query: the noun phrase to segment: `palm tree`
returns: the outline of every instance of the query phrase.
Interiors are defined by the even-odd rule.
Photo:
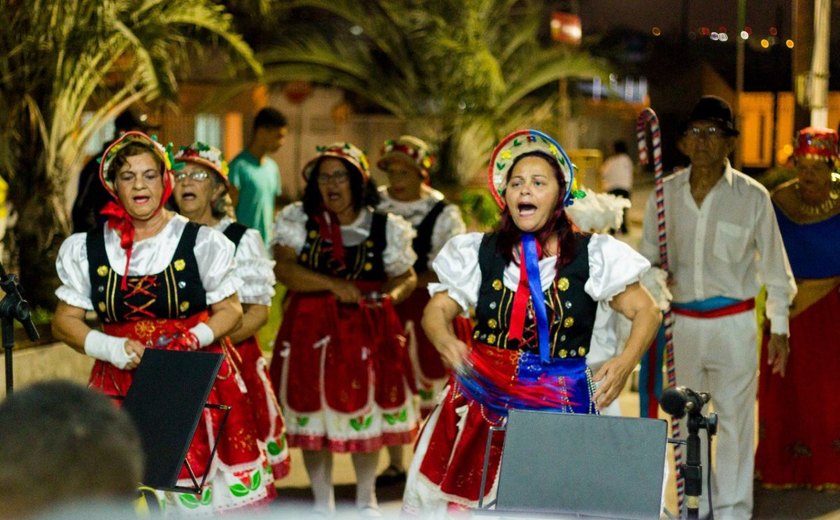
[[[51,308],[56,284],[54,274],[57,249],[69,230],[64,203],[64,188],[72,172],[80,170],[84,143],[111,118],[139,100],[174,99],[178,76],[201,50],[199,45],[212,45],[221,55],[233,58],[256,74],[263,70],[247,44],[233,29],[231,17],[212,0],[0,0],[6,28],[0,32],[0,169],[10,185],[9,196],[20,215],[16,229],[22,285],[32,303]],[[93,116],[83,121],[83,111],[92,111]]]
[[[522,125],[540,123],[539,117],[550,118],[552,95],[530,98],[532,94],[562,78],[603,76],[607,67],[583,53],[562,47],[545,47],[539,43],[540,26],[546,23],[541,1],[529,0],[294,0],[282,4],[297,14],[295,21],[281,34],[282,39],[258,51],[266,71],[264,81],[308,80],[352,91],[408,122],[410,126],[438,145],[442,173],[449,176],[449,181],[461,184],[473,177],[485,162],[493,143],[504,133]]]

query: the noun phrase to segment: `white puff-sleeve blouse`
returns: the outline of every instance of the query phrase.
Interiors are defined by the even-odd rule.
[[[248,228],[243,235],[235,252],[236,269],[236,275],[243,281],[238,292],[241,303],[263,305],[269,306],[275,293],[274,286],[276,282],[274,271],[275,260],[270,259],[264,245],[260,232],[254,229]],[[213,228],[223,233],[233,221],[230,217],[225,217]]]
[[[206,293],[206,304],[213,305],[236,293],[242,282],[235,272],[234,246],[223,234],[206,226],[201,226],[198,232],[194,251],[202,284]],[[57,273],[62,283],[55,294],[61,301],[76,307],[92,310],[91,287],[86,241],[86,233],[76,233],[67,238],[61,245],[56,262]],[[128,276],[139,276],[160,273],[169,265],[188,221],[185,217],[176,214],[156,236],[134,242]],[[121,248],[119,235],[109,227],[105,225],[105,248],[111,269],[122,275],[125,267],[126,251]]]
[[[589,364],[596,364],[613,356],[618,348],[614,321],[618,316],[609,305],[612,298],[624,291],[628,285],[638,282],[642,274],[650,268],[650,263],[631,247],[609,235],[592,234],[588,245],[589,277],[584,287],[585,292],[598,303],[588,359]],[[430,294],[445,292],[457,302],[466,315],[469,309],[476,307],[481,281],[481,272],[478,261],[479,249],[483,233],[468,233],[454,237],[448,241],[434,261],[433,266],[440,282],[428,284]],[[540,259],[539,265],[542,286],[546,287],[554,281],[556,258]],[[502,283],[510,290],[515,291],[519,282],[519,266],[511,262],[505,269]]]
[[[412,267],[417,258],[412,248],[412,241],[416,234],[410,223],[400,216],[388,213],[386,223],[386,246],[383,252],[383,263],[386,274],[390,277],[402,275]],[[306,223],[308,218],[300,201],[284,207],[275,220],[270,246],[278,245],[291,248],[299,255],[306,241]],[[343,244],[350,247],[355,246],[367,239],[370,234],[374,211],[365,206],[352,224],[340,226]]]

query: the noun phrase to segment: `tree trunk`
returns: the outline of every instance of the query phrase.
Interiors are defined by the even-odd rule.
[[[19,217],[15,230],[18,244],[18,271],[23,295],[33,308],[40,307],[51,310],[55,309],[57,301],[55,291],[60,284],[56,271],[56,258],[61,244],[68,234],[66,229],[67,223],[59,197],[54,194],[46,194],[31,197],[18,209]]]

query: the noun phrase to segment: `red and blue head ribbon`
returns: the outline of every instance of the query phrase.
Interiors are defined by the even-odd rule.
[[[539,261],[541,254],[541,246],[531,233],[523,233],[521,241],[520,270],[519,283],[514,298],[509,335],[509,339],[523,340],[524,325],[529,297],[533,305],[537,327],[537,334],[539,346],[540,361],[545,364],[550,362],[549,330],[547,312],[541,284]]]

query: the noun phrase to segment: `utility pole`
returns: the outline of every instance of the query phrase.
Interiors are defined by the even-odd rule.
[[[746,22],[746,0],[738,0],[737,24],[736,37],[736,72],[735,103],[734,112],[739,119],[741,119],[740,107],[740,103],[744,88],[745,45],[745,39],[741,36],[741,32],[745,30]],[[742,154],[736,152],[735,157],[735,168],[740,170],[742,165]]]
[[[828,127],[829,55],[831,0],[815,0],[814,15],[814,46],[811,64],[811,127]]]
[[[797,130],[810,125],[810,113],[807,104],[807,80],[810,70],[814,44],[814,10],[815,0],[793,0],[791,17],[794,43],[792,66],[793,82],[796,101],[794,111],[794,129]]]

